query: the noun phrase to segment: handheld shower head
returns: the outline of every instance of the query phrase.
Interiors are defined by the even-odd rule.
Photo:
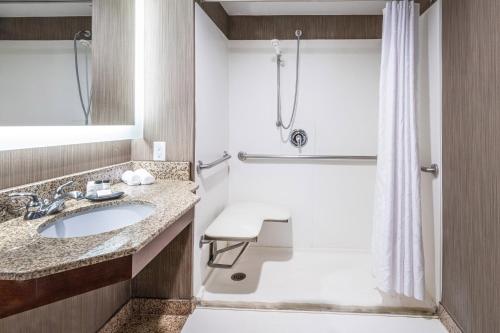
[[[78,40],[79,45],[83,46],[84,47],[91,48],[92,46],[92,44],[90,40],[84,39],[80,39],[82,40]]]
[[[278,39],[275,39],[271,40],[271,45],[274,47],[276,55],[281,55],[280,41]]]
[[[302,36],[302,30],[297,30],[295,31],[295,35],[298,39],[299,38]]]

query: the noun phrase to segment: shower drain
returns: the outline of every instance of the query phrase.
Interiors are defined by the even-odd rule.
[[[239,273],[235,273],[231,275],[231,279],[234,281],[241,281],[245,279],[246,278],[246,274],[241,272],[237,272]]]

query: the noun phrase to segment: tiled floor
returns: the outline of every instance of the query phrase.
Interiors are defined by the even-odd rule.
[[[250,333],[367,333],[445,333],[447,332],[438,319],[395,316],[348,314],[306,312],[262,311],[221,309],[197,308],[187,321],[181,333],[218,333],[227,332]]]
[[[342,251],[326,249],[302,249],[259,247],[249,247],[233,269],[216,269],[212,273],[197,296],[205,304],[211,306],[221,306],[220,302],[249,302],[323,304],[339,307],[381,307],[426,309],[432,313],[435,306],[430,299],[424,302],[404,297],[397,297],[384,294],[377,290],[374,278],[371,273],[371,258],[369,253]],[[231,280],[231,275],[236,272],[244,272],[247,276],[245,280],[237,282]],[[226,255],[222,258],[225,263],[230,259]]]

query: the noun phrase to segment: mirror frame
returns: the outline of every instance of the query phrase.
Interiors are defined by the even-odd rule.
[[[135,95],[135,125],[83,126],[0,126],[0,151],[44,147],[100,142],[139,139],[143,137],[144,110],[144,0],[135,0]]]

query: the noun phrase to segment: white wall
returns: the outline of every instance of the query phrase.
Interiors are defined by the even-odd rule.
[[[230,201],[252,200],[283,204],[292,210],[293,220],[288,224],[265,224],[258,244],[268,246],[292,246],[296,248],[332,248],[362,250],[370,250],[375,170],[375,162],[311,163],[245,163],[233,158],[231,162],[230,189]],[[380,40],[344,40],[302,41],[300,92],[297,118],[294,127],[305,129],[309,135],[309,142],[302,152],[306,154],[377,155],[377,118],[380,57]],[[229,71],[230,151],[235,155],[240,151],[251,153],[297,153],[297,149],[281,141],[280,132],[275,128],[276,114],[276,67],[270,41],[230,41]],[[285,119],[289,117],[293,95],[295,52],[295,41],[282,41],[286,65],[282,71],[282,88]]]
[[[210,162],[222,156],[223,151],[228,150],[228,62],[227,39],[198,5],[196,5],[195,16],[195,49],[196,55],[195,59],[196,81],[196,124],[195,161],[201,160],[205,162]],[[228,170],[227,163],[209,170],[205,170],[200,174],[196,174],[196,182],[199,186],[198,194],[203,198],[196,207],[194,239],[195,239],[193,292],[196,295],[207,273],[208,247],[198,248],[198,242],[207,227],[226,205],[228,198]]]
[[[435,163],[442,168],[441,147],[441,116],[442,112],[441,101],[442,90],[441,85],[441,18],[440,3],[434,5],[420,17],[419,26],[419,85],[418,100],[420,147],[421,164],[427,166]],[[439,303],[441,296],[441,229],[442,223],[441,212],[442,192],[441,188],[442,174],[436,178],[429,174],[422,173],[422,218],[424,251],[426,278],[426,288],[430,295]]]
[[[80,104],[75,75],[73,41],[0,41],[0,126],[45,125],[84,125],[84,116]],[[81,49],[81,65],[82,82],[85,82],[85,72],[83,64],[83,53],[86,49]]]

